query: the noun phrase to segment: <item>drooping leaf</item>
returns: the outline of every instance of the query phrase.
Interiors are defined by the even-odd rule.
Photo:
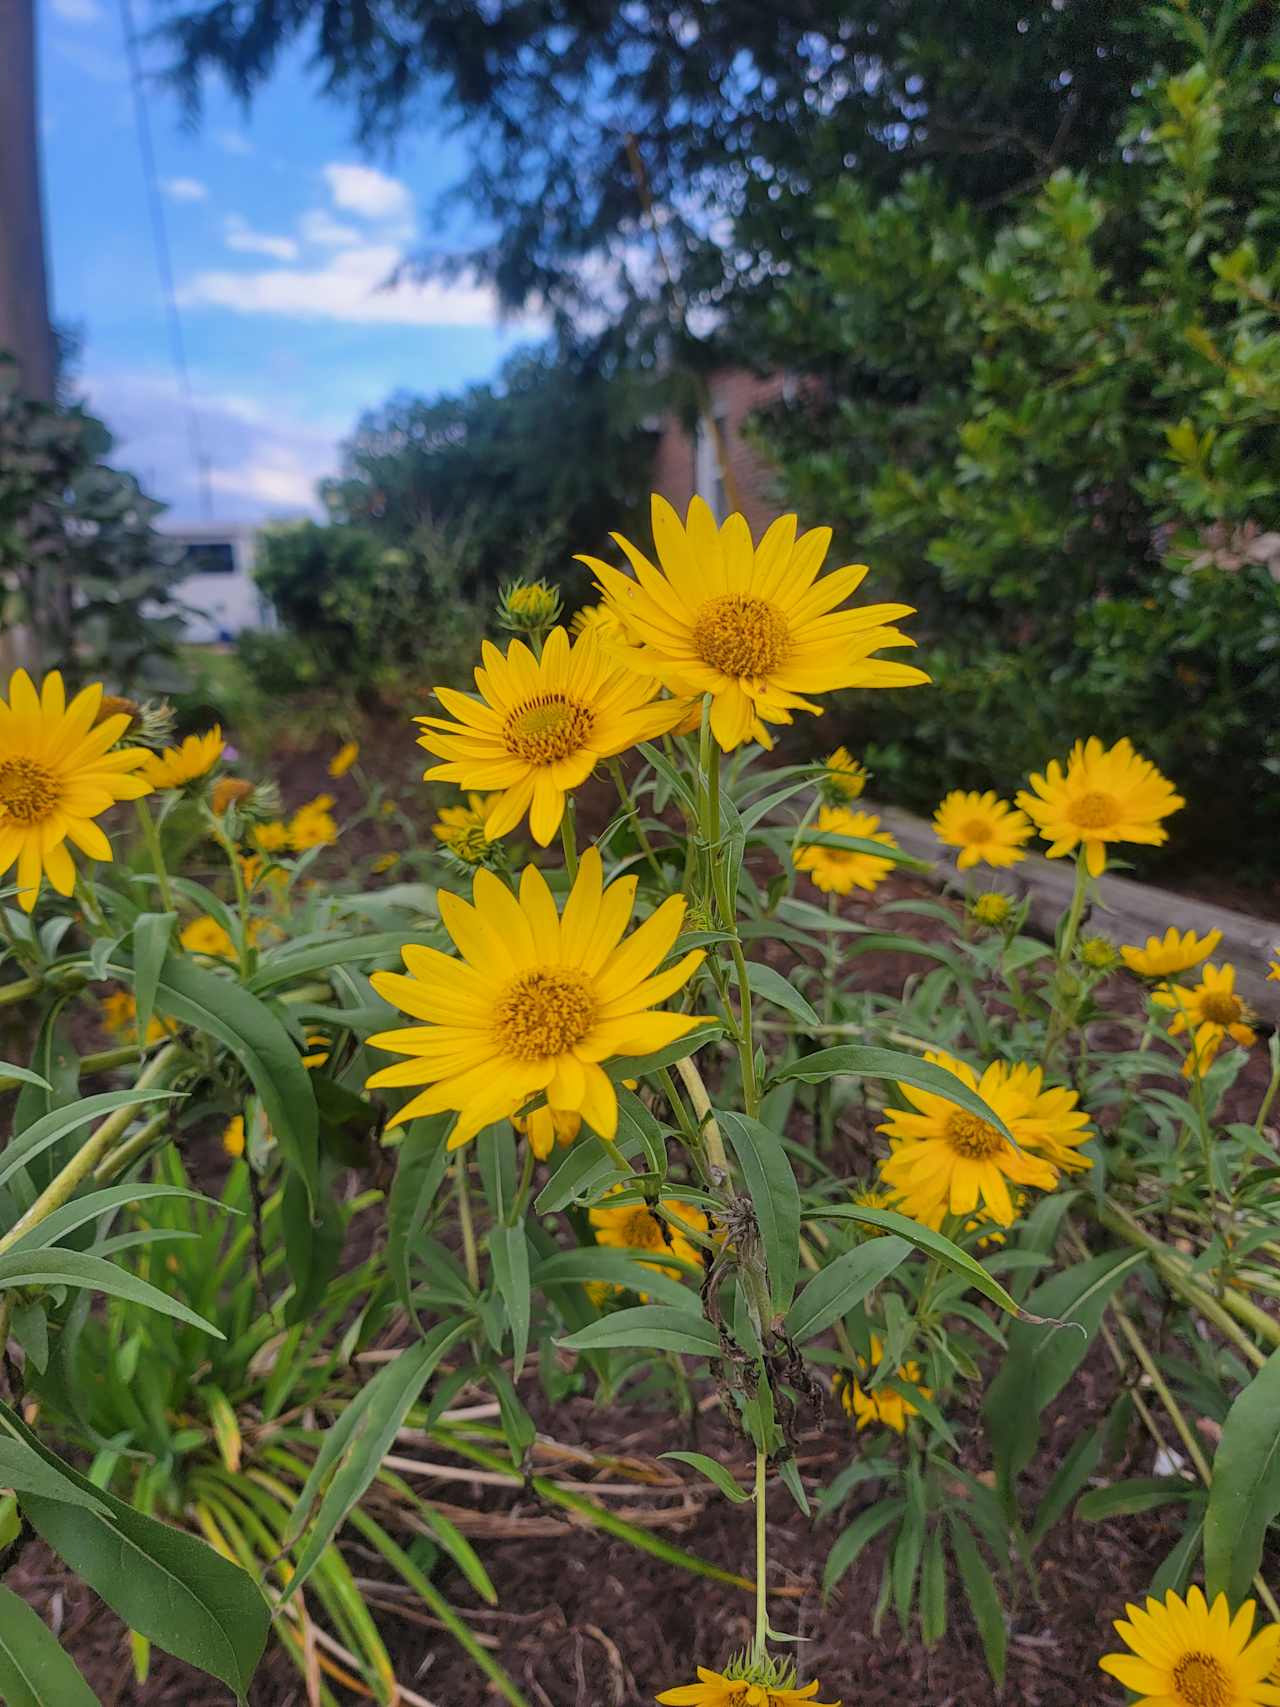
[[[767,1262],[770,1298],[775,1312],[782,1313],[789,1309],[794,1293],[799,1265],[800,1202],[798,1186],[780,1134],[742,1113],[716,1110],[716,1118],[739,1163],[755,1213]]]
[[[899,1051],[859,1045],[841,1045],[803,1057],[781,1067],[774,1075],[775,1082],[793,1078],[812,1083],[843,1075],[864,1078],[880,1078],[907,1084],[943,1098],[994,1127],[1013,1143],[1013,1138],[1002,1118],[984,1099],[951,1072],[918,1056]]]
[[[726,1467],[704,1454],[690,1451],[674,1450],[660,1454],[661,1458],[680,1461],[695,1469],[713,1483],[719,1491],[734,1503],[750,1503],[752,1495],[740,1486]]]
[[[911,1246],[904,1240],[890,1236],[871,1240],[839,1256],[813,1276],[796,1298],[784,1320],[787,1334],[799,1344],[815,1337],[845,1315],[909,1255]]]
[[[528,1244],[523,1223],[513,1226],[500,1223],[490,1228],[489,1245],[496,1286],[506,1308],[513,1341],[513,1367],[518,1373],[527,1352],[531,1320],[530,1268]]]
[[[99,1701],[64,1648],[35,1612],[8,1587],[0,1585],[0,1699],[9,1707],[99,1707]]]
[[[586,1350],[601,1347],[625,1347],[666,1350],[703,1358],[715,1356],[720,1350],[719,1336],[710,1323],[692,1311],[656,1305],[643,1305],[612,1312],[556,1343],[570,1350]]]
[[[1212,1483],[1204,1530],[1206,1585],[1210,1598],[1225,1592],[1233,1606],[1248,1597],[1250,1581],[1260,1568],[1267,1527],[1280,1511],[1280,1353],[1273,1354],[1231,1404],[1214,1457]]]
[[[0,1291],[15,1287],[61,1285],[80,1287],[125,1299],[196,1326],[218,1339],[225,1339],[224,1334],[177,1299],[126,1270],[93,1254],[55,1249],[38,1249],[29,1251],[11,1251],[0,1257]]]

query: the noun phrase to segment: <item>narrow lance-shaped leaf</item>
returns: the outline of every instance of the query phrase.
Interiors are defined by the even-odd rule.
[[[1280,1354],[1277,1350],[1237,1396],[1228,1412],[1214,1458],[1212,1484],[1204,1531],[1204,1545],[1207,1589],[1211,1599],[1223,1591],[1234,1606],[1247,1597],[1251,1580],[1260,1568],[1267,1527],[1280,1511]]]
[[[808,1083],[842,1075],[888,1079],[936,1094],[993,1126],[1013,1143],[1015,1139],[1000,1115],[977,1093],[951,1072],[920,1057],[903,1052],[867,1046],[841,1045],[809,1055],[783,1066],[772,1076],[777,1083],[794,1077]]]
[[[59,1641],[31,1608],[9,1588],[0,1584],[0,1698],[7,1707],[99,1707],[98,1700]]]

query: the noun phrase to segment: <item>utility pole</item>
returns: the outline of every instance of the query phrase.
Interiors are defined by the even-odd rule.
[[[49,318],[37,132],[34,0],[0,0],[0,351],[8,351],[18,362],[23,393],[39,401],[53,401],[55,376],[54,340]]]

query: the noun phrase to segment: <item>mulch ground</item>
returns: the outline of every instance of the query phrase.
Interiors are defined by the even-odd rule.
[[[956,1582],[949,1585],[950,1629],[932,1651],[903,1636],[891,1613],[872,1629],[884,1555],[878,1544],[863,1554],[824,1609],[817,1582],[835,1535],[870,1498],[861,1489],[838,1518],[818,1523],[804,1517],[779,1485],[769,1497],[773,1622],[801,1635],[802,1676],[823,1679],[821,1698],[856,1707],[1098,1707],[1120,1698],[1096,1669],[1098,1655],[1115,1645],[1109,1623],[1145,1585],[1177,1537],[1177,1517],[1161,1511],[1095,1525],[1063,1519],[1037,1554],[1035,1581],[1021,1580],[1012,1605],[1007,1681],[1001,1692],[991,1683],[969,1609]],[[442,1499],[471,1535],[499,1591],[500,1607],[490,1610],[456,1574],[441,1573],[439,1583],[537,1707],[635,1707],[675,1683],[692,1680],[696,1663],[716,1665],[751,1638],[753,1609],[748,1593],[702,1581],[543,1505],[531,1491],[480,1486],[463,1477],[442,1484],[420,1479],[419,1491]],[[5,1578],[56,1630],[106,1707],[225,1707],[231,1696],[207,1677],[156,1651],[146,1684],[135,1682],[127,1640],[118,1619],[35,1541]],[[590,1452],[652,1460],[668,1449],[695,1447],[747,1468],[747,1456],[708,1392],[692,1422],[630,1404],[599,1406],[584,1396],[550,1407],[531,1376],[521,1390],[545,1438]],[[469,1707],[500,1699],[446,1634],[411,1604],[378,1615],[402,1683],[434,1707]],[[679,1494],[642,1495],[621,1505],[675,1513],[654,1532],[733,1572],[751,1574],[751,1511],[703,1494],[687,1482]],[[1043,1448],[1027,1481],[1027,1511],[1071,1442],[1109,1409],[1121,1378],[1097,1347],[1044,1420]],[[290,806],[323,791],[337,795],[339,817],[359,802],[353,780],[331,781],[324,766],[337,741],[311,737],[273,756],[272,770],[285,779]],[[363,737],[365,761],[429,824],[411,732],[394,719]],[[826,1416],[801,1431],[797,1454],[812,1492],[857,1452],[848,1418],[828,1403]],[[305,1707],[305,1692],[285,1656],[270,1650],[250,1691],[251,1707]],[[855,985],[895,994],[923,962],[910,956],[877,954],[856,962]],[[857,1108],[843,1111],[832,1166],[866,1172],[874,1139]],[[1108,1476],[1152,1474],[1152,1444],[1134,1429]],[[980,1428],[966,1429],[965,1466],[979,1475],[989,1469]],[[347,1553],[358,1576],[385,1583],[385,1573],[353,1543]],[[1237,1094],[1255,1098],[1265,1077],[1260,1050]],[[877,899],[925,892],[914,880],[894,878]],[[343,859],[376,850],[368,826]],[[1249,892],[1248,906],[1268,912],[1268,897]],[[1224,886],[1217,898],[1241,905],[1241,894]]]

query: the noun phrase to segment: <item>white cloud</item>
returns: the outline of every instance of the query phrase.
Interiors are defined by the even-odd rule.
[[[255,151],[253,143],[239,131],[223,129],[212,132],[212,138],[216,145],[226,153],[230,155],[245,157],[251,156]]]
[[[57,37],[54,41],[55,52],[79,71],[97,81],[112,83],[122,83],[128,80],[128,68],[123,56],[99,46],[96,42],[79,38]]]
[[[330,163],[322,168],[335,207],[368,219],[380,221],[394,220],[411,221],[413,209],[412,195],[404,183],[370,167],[352,164]]]
[[[295,460],[285,447],[276,447],[270,454],[274,461],[250,461],[231,468],[216,468],[210,471],[209,485],[212,492],[233,499],[254,499],[274,511],[316,511],[316,477],[313,469]]]
[[[199,180],[188,177],[177,177],[161,180],[160,187],[166,196],[177,202],[200,202],[206,200],[208,196],[207,186]]]
[[[283,261],[296,260],[300,251],[297,242],[292,238],[253,231],[241,216],[232,214],[224,222],[224,239],[227,247],[238,252],[261,254]]]
[[[184,306],[222,307],[243,314],[270,314],[368,324],[427,326],[495,325],[500,318],[495,294],[488,286],[432,280],[400,283],[393,289],[382,288],[403,257],[399,248],[390,244],[373,244],[360,248],[337,251],[326,264],[313,268],[278,268],[255,272],[206,271],[193,276],[179,294]]]
[[[304,213],[299,222],[299,231],[304,241],[317,245],[333,247],[354,247],[361,243],[361,234],[354,226],[337,221],[327,210],[317,209]]]
[[[102,10],[97,0],[52,0],[52,10],[62,20],[74,23],[96,23],[103,15]]]

